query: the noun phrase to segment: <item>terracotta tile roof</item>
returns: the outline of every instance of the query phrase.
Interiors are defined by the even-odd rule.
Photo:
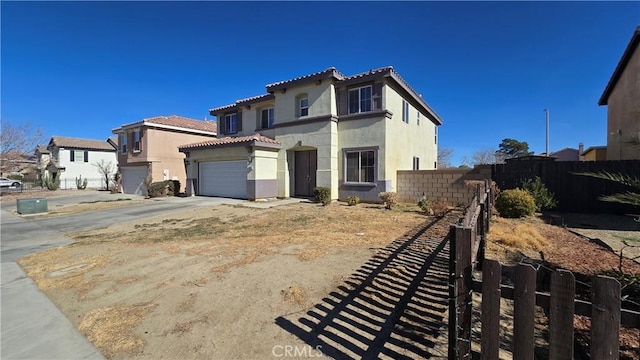
[[[275,145],[280,146],[281,144],[277,141],[273,139],[269,138],[258,133],[249,136],[229,137],[220,138],[209,140],[210,141],[196,143],[183,145],[179,147],[180,150],[205,148],[218,147],[218,146],[241,145],[252,143],[258,143]]]
[[[36,151],[42,154],[49,154],[50,152],[47,147],[47,145],[37,145],[36,147]]]
[[[237,100],[232,104],[230,104],[210,109],[209,111],[212,116],[217,112],[226,110],[231,109],[239,105],[246,105],[269,100],[276,98],[273,94],[268,93]]]
[[[287,85],[302,80],[307,80],[316,77],[321,78],[334,77],[339,80],[344,78],[344,75],[340,72],[334,67],[330,67],[322,71],[302,76],[287,80],[281,81],[266,85],[267,91],[271,91],[275,88],[280,87],[283,85]]]
[[[213,121],[209,121],[199,120],[189,118],[176,115],[172,115],[168,116],[159,116],[143,119],[143,122],[176,127],[201,131],[213,132],[217,132],[217,123]]]
[[[57,136],[53,136],[49,142],[49,146],[55,146],[63,148],[83,149],[90,150],[117,151],[114,147],[105,140],[100,140],[77,138]]]

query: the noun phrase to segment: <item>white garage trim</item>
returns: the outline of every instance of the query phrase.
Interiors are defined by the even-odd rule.
[[[199,163],[199,173],[198,178],[199,195],[225,197],[247,199],[247,161],[213,161],[211,162],[203,162]]]
[[[147,166],[136,166],[134,167],[121,167],[122,185],[124,193],[129,194],[143,195],[146,190],[145,185],[145,180],[147,176]]]

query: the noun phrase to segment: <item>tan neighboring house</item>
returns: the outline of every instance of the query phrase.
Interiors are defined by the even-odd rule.
[[[593,147],[588,147],[581,155],[584,161],[603,161],[607,160],[607,147],[605,146],[591,146]]]
[[[121,177],[123,192],[131,194],[146,194],[146,181],[154,182],[166,180],[179,180],[183,191],[185,186],[186,178],[184,155],[178,151],[178,147],[184,144],[204,141],[216,137],[216,122],[197,120],[175,115],[169,116],[158,116],[131,123],[125,124],[111,131],[118,136],[118,165]]]
[[[604,91],[599,101],[599,105],[607,105],[607,160],[617,160],[640,159],[640,146],[628,143],[632,141],[640,141],[640,50],[640,25],[635,31]]]
[[[219,138],[181,146],[180,151],[186,154],[187,176],[193,191],[200,195],[253,199],[277,197],[308,197],[313,195],[313,187],[330,187],[332,199],[343,199],[354,194],[366,201],[379,201],[378,192],[397,191],[397,170],[436,169],[438,136],[437,128],[443,121],[420,95],[391,67],[384,67],[350,76],[346,76],[334,68],[292,79],[266,85],[266,93],[210,109],[210,114],[217,117]]]

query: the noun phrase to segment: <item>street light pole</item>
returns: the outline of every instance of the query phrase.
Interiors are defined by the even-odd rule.
[[[548,158],[549,154],[549,113],[548,109],[544,109],[544,111],[546,115],[546,155]]]

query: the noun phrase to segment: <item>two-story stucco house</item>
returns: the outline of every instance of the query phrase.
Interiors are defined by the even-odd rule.
[[[265,94],[237,101],[231,104],[210,109],[210,114],[217,117],[219,134],[217,139],[180,146],[180,151],[186,153],[187,175],[193,191],[201,195],[255,199],[277,197],[312,197],[314,186],[330,187],[333,199],[344,199],[353,194],[366,201],[379,201],[378,192],[395,191],[397,170],[434,169],[437,165],[437,126],[442,124],[442,120],[415,90],[391,67],[385,67],[350,76],[346,76],[334,68],[296,78],[267,85]]]
[[[146,182],[154,182],[166,180],[179,180],[183,190],[186,179],[184,159],[184,154],[178,152],[178,146],[188,143],[204,141],[216,137],[216,123],[212,121],[197,120],[175,115],[169,116],[158,116],[131,123],[112,129],[113,133],[118,135],[119,148],[118,153],[118,160],[123,192],[131,194],[144,194],[146,190]]]
[[[640,138],[640,27],[638,25],[630,41],[610,79],[599,101],[599,105],[607,105],[607,145],[606,152],[607,160],[619,160],[640,159],[640,148],[637,144]]]
[[[102,162],[113,164],[114,170],[117,163],[116,152],[116,148],[113,143],[108,140],[99,140],[78,138],[57,136],[53,136],[50,140],[46,149],[48,152],[48,162],[44,168],[44,175],[55,176],[60,176],[60,189],[76,189],[76,178],[88,179],[88,188],[106,188],[104,176],[94,164]],[[40,154],[46,158],[46,152],[41,149]]]

